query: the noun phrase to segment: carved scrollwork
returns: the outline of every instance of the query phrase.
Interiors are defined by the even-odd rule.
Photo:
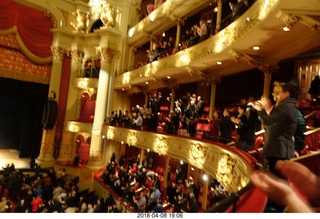
[[[160,151],[162,153],[167,151],[168,149],[169,142],[170,140],[168,138],[156,136],[155,139],[155,145],[158,151]]]
[[[71,56],[71,61],[75,63],[81,63],[84,56],[84,53],[81,51],[77,50],[73,50],[70,52]]]
[[[66,49],[59,47],[55,47],[51,46],[51,50],[53,57],[53,59],[59,61],[63,61],[64,57],[64,56],[68,54],[68,51]]]
[[[216,174],[217,172],[216,178],[219,182],[225,185],[227,185],[231,184],[236,163],[236,160],[232,158],[229,154],[223,153],[221,153],[218,158],[218,162],[217,169]]]
[[[207,151],[207,147],[202,146],[200,143],[191,143],[189,146],[189,148],[191,159],[193,159],[196,163],[203,164],[203,162],[205,158]]]

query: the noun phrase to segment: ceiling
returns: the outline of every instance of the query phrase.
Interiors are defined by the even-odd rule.
[[[294,1],[290,0],[257,0],[241,17],[224,29],[207,40],[187,49],[127,73],[116,78],[115,89],[124,89],[130,92],[134,92],[149,89],[157,89],[163,87],[174,86],[178,84],[194,82],[201,80],[213,80],[218,79],[224,76],[256,68],[265,70],[277,65],[280,61],[294,57],[302,58],[307,56],[318,61],[320,44],[320,0],[314,0]],[[149,16],[142,20],[146,26],[144,30],[156,33],[155,31],[162,32],[164,27],[168,28],[171,25],[175,25],[173,20],[169,26],[168,16],[162,17],[156,20],[156,26],[150,22]],[[208,4],[208,1],[201,1],[197,5],[194,0],[177,1],[177,3],[183,4],[177,7],[185,12],[172,10],[172,14],[176,14],[180,13],[184,15],[192,13],[188,9],[192,8],[190,4],[195,7],[201,8]],[[141,43],[148,39],[143,32],[137,32],[127,42],[132,45]],[[190,56],[191,62],[181,64],[179,61],[183,55]],[[292,29],[286,33],[283,29],[284,26],[288,26]],[[260,51],[254,51],[252,46],[260,46]],[[223,63],[220,65],[216,64],[219,61]],[[168,75],[172,79],[167,79]]]

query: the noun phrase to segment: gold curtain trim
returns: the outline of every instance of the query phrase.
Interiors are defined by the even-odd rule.
[[[12,79],[23,81],[38,83],[44,84],[47,85],[50,83],[50,76],[44,75],[27,74],[23,72],[12,71],[5,69],[0,69],[0,77]]]
[[[26,47],[21,38],[17,30],[17,26],[16,28],[15,26],[5,30],[0,30],[0,35],[3,35],[14,34],[19,45],[23,54],[31,61],[37,64],[47,64],[52,63],[53,58],[52,56],[43,58],[35,55]]]

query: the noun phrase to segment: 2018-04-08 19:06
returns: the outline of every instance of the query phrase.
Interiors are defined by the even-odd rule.
[[[137,213],[137,218],[176,218],[180,219],[178,218],[183,218],[183,213]]]

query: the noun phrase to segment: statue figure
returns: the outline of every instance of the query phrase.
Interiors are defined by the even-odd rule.
[[[79,10],[81,9],[77,9],[74,13],[73,11],[72,14],[75,18],[76,16],[76,22],[70,22],[70,25],[77,31],[84,32],[86,28],[86,13],[85,13],[81,11]]]
[[[114,23],[114,18],[115,14],[113,9],[109,3],[104,4],[106,5],[101,5],[100,18],[105,27],[113,27],[115,22]]]

